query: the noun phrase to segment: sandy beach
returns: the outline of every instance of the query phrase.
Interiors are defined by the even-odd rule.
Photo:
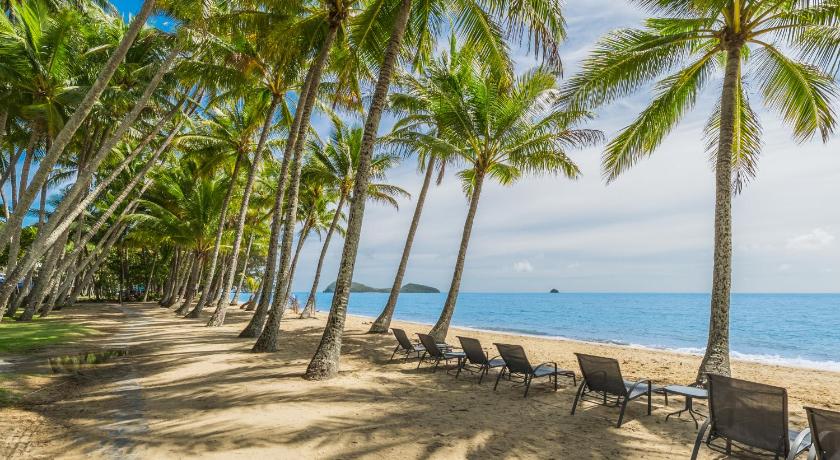
[[[247,313],[232,310],[225,326],[219,329],[203,327],[205,321],[177,319],[169,311],[152,304],[82,305],[61,313],[104,330],[101,336],[82,340],[75,348],[129,346],[129,356],[75,376],[50,376],[42,364],[26,371],[52,381],[52,388],[11,408],[0,409],[0,430],[9,434],[0,446],[0,456],[14,458],[402,458],[406,459],[481,458],[639,458],[662,459],[688,458],[697,429],[686,419],[665,421],[665,415],[682,407],[683,398],[673,397],[666,408],[663,396],[654,396],[654,415],[646,416],[644,402],[630,403],[623,427],[615,428],[618,410],[587,404],[574,416],[569,415],[576,388],[561,379],[561,389],[555,393],[546,382],[537,382],[526,400],[521,388],[503,380],[493,392],[494,373],[479,386],[475,377],[463,374],[458,380],[441,370],[433,374],[427,365],[417,370],[416,362],[387,362],[395,343],[391,335],[373,336],[365,334],[370,318],[349,317],[339,378],[324,382],[310,382],[300,378],[317,345],[326,315],[311,320],[285,319],[282,325],[282,350],[271,354],[251,354],[252,340],[235,338],[247,319]],[[660,351],[476,331],[452,329],[447,341],[457,345],[457,335],[476,337],[487,347],[494,342],[521,344],[534,362],[552,361],[579,374],[573,351],[616,357],[627,379],[649,378],[659,385],[692,382],[700,357]],[[733,376],[788,388],[792,427],[804,428],[803,405],[840,409],[840,373],[735,361]],[[394,322],[412,334],[428,328],[418,324]],[[705,449],[701,458],[722,458]]]

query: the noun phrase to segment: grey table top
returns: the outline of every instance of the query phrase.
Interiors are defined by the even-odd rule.
[[[706,389],[688,386],[678,385],[669,385],[664,387],[664,391],[669,393],[701,399],[708,399],[708,392]]]

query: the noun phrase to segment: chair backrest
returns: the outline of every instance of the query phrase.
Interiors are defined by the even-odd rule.
[[[618,361],[612,358],[575,353],[576,354],[583,377],[589,390],[605,393],[618,396],[627,396],[627,391]]]
[[[443,357],[443,352],[439,349],[435,340],[432,336],[425,334],[417,333],[418,336],[427,353],[433,357]]]
[[[787,455],[789,451],[787,393],[783,388],[708,373],[709,406],[712,434],[722,437],[753,447]]]
[[[509,372],[514,373],[522,373],[529,374],[533,372],[533,369],[528,359],[522,346],[506,344],[494,343],[498,350],[500,355],[504,361]]]
[[[488,363],[488,358],[483,349],[479,340],[472,338],[458,336],[462,348],[466,356],[470,363],[479,365]]]
[[[392,327],[392,331],[400,346],[405,350],[413,350],[414,346],[403,329],[393,328]]]
[[[817,453],[817,460],[840,460],[840,412],[829,411],[824,409],[819,409],[806,407],[806,412],[808,417],[813,445]]]

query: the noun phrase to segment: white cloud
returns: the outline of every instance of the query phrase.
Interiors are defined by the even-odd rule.
[[[786,248],[794,250],[815,250],[824,248],[830,245],[835,240],[835,236],[822,228],[817,228],[808,233],[791,238],[787,242]]]
[[[786,272],[791,270],[792,266],[789,264],[782,264],[778,266],[778,271],[782,272]]]
[[[513,267],[514,271],[521,273],[529,273],[534,271],[532,264],[526,260],[514,262]]]

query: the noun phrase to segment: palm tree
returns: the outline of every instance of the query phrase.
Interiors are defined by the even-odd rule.
[[[329,317],[319,346],[306,371],[305,378],[315,380],[331,378],[337,374],[347,305],[361,232],[365,202],[364,195],[368,185],[371,159],[382,113],[386,104],[391,80],[406,36],[413,40],[417,50],[412,60],[419,64],[433,48],[441,18],[445,13],[452,13],[457,30],[465,37],[466,45],[478,49],[489,63],[509,71],[511,66],[503,36],[505,29],[512,34],[527,36],[533,41],[537,53],[543,52],[551,63],[559,65],[558,46],[564,35],[564,23],[557,0],[470,0],[418,2],[415,6],[411,0],[400,0],[391,2],[376,2],[377,7],[360,15],[354,34],[358,49],[371,60],[377,60],[381,54],[381,65],[366,118],[361,158],[353,194],[357,199],[351,204],[345,241],[340,263]],[[493,20],[493,12],[506,11],[502,24]],[[388,18],[389,30],[377,16]]]
[[[527,174],[560,174],[574,180],[579,174],[578,166],[567,156],[567,149],[590,145],[601,140],[601,132],[585,129],[575,129],[576,125],[587,118],[587,113],[563,111],[549,100],[556,93],[557,77],[541,67],[521,75],[510,85],[492,69],[480,68],[472,52],[457,53],[442,57],[441,62],[430,67],[422,81],[428,92],[417,102],[429,104],[424,113],[419,113],[395,130],[394,137],[418,142],[421,147],[437,142],[442,151],[453,151],[467,167],[458,173],[470,202],[451,283],[442,313],[429,334],[442,341],[446,336],[459,291],[468,246],[478,205],[485,180],[492,179],[503,185],[511,185]]]
[[[335,215],[326,233],[320,254],[312,286],[309,292],[302,316],[309,316],[314,313],[316,306],[316,295],[325,258],[332,236],[338,225],[339,219],[344,217],[342,213],[344,206],[348,200],[352,199],[351,194],[354,186],[360,159],[363,131],[362,127],[347,127],[339,118],[333,118],[333,126],[329,141],[325,146],[318,140],[311,141],[308,148],[311,161],[304,169],[304,177],[309,181],[320,182],[337,191],[338,199],[336,207],[338,211]],[[398,209],[397,198],[407,198],[411,196],[402,188],[384,183],[374,182],[368,184],[367,199],[390,205]],[[397,158],[393,155],[381,153],[375,155],[371,162],[371,179],[380,181],[385,179],[385,172],[396,165]]]
[[[731,208],[732,197],[754,174],[761,147],[761,130],[758,118],[749,101],[746,82],[753,79],[767,107],[780,113],[783,120],[792,127],[795,140],[803,142],[818,134],[824,142],[836,128],[833,107],[838,86],[828,72],[835,70],[839,60],[840,3],[834,1],[746,0],[715,2],[696,0],[635,0],[637,4],[659,16],[647,21],[643,29],[620,30],[603,38],[564,92],[564,98],[571,107],[597,107],[634,92],[647,82],[658,78],[653,100],[630,125],[619,133],[608,145],[603,156],[604,176],[611,182],[641,159],[653,153],[670,131],[692,107],[706,85],[718,71],[722,69],[723,79],[719,102],[706,125],[715,166],[715,238],[708,342],[697,380],[704,381],[706,373],[730,374],[729,351],[729,315],[731,284],[732,239]]]
[[[273,234],[279,235],[281,218],[285,223],[280,248],[274,247],[274,253],[280,257],[278,272],[274,272],[274,263],[270,264],[263,281],[264,289],[260,307],[267,300],[266,295],[274,283],[273,304],[264,327],[252,349],[253,352],[263,352],[276,351],[280,322],[283,312],[282,304],[288,297],[288,279],[290,271],[292,244],[294,237],[294,221],[297,214],[298,198],[298,191],[303,163],[303,154],[310,125],[310,121],[324,70],[331,50],[351,13],[350,8],[353,2],[346,0],[329,0],[323,9],[316,10],[311,21],[308,17],[304,22],[312,22],[320,33],[312,34],[323,38],[314,48],[317,52],[306,74],[284,153],[284,162],[289,162],[290,176],[286,186],[285,170],[280,174],[282,183],[278,188],[274,209]],[[252,321],[240,337],[249,329],[255,333],[260,325]],[[258,308],[254,316],[266,314]],[[271,244],[275,245],[276,238],[272,237]],[[270,248],[269,261],[273,261]],[[284,196],[286,203],[285,210],[283,206]]]

